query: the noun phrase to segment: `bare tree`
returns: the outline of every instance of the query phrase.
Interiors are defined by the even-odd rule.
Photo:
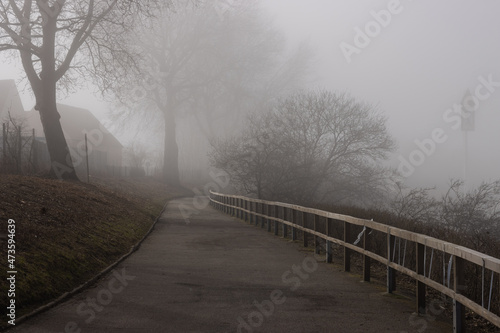
[[[241,114],[254,102],[272,90],[277,94],[297,82],[306,61],[306,51],[302,49],[288,61],[283,61],[284,41],[281,35],[261,18],[261,14],[251,1],[236,1],[221,15],[221,10],[210,1],[203,1],[196,4],[184,1],[175,1],[174,6],[175,10],[162,14],[135,37],[137,47],[143,55],[141,76],[117,82],[115,89],[117,96],[128,106],[133,99],[140,100],[141,108],[128,107],[117,111],[117,117],[128,120],[135,115],[164,124],[164,181],[175,184],[179,183],[179,153],[176,124],[181,116],[190,115],[197,122],[192,126],[207,138],[212,137],[221,127],[217,125],[222,119],[226,129],[234,129],[240,121]],[[129,83],[135,80],[135,86]]]
[[[241,136],[214,141],[211,159],[213,165],[228,172],[237,187],[260,198],[286,200],[303,203],[313,200],[333,199],[337,200],[348,198],[353,194],[361,195],[359,177],[363,177],[365,186],[371,182],[375,184],[383,173],[377,166],[378,161],[385,158],[394,148],[394,143],[387,131],[384,117],[367,105],[359,102],[344,94],[336,94],[326,91],[296,93],[279,102],[267,112],[250,118],[248,126]]]
[[[470,246],[479,251],[486,252],[484,245],[488,243],[489,238],[499,236],[500,218],[500,181],[496,181],[488,183],[482,183],[476,188],[469,191],[464,190],[464,182],[460,180],[450,180],[449,189],[442,198],[441,203],[441,220],[447,229],[460,233],[470,243],[466,246]]]
[[[120,39],[134,26],[134,21],[144,16],[151,1],[92,0],[88,1],[64,0],[9,0],[0,2],[0,51],[10,51],[18,54],[36,99],[35,109],[39,111],[52,164],[51,175],[64,179],[78,180],[60,122],[60,115],[57,110],[56,99],[58,88],[70,89],[75,79],[82,76],[100,78],[99,83],[105,88],[112,79],[115,65],[119,63],[133,63],[133,58],[125,48],[126,42]]]
[[[131,176],[143,176],[146,174],[145,169],[146,164],[149,159],[151,154],[145,146],[139,143],[131,143],[126,147],[125,152],[125,159],[129,167],[131,167]]]
[[[33,143],[32,140],[33,138],[26,127],[26,119],[19,117],[13,117],[9,111],[7,116],[3,121],[3,138],[2,136],[4,151],[2,151],[4,172],[15,172],[19,174],[23,174],[23,162],[25,162],[25,169],[30,166]]]
[[[391,209],[397,216],[398,220],[403,219],[411,221],[413,223],[430,225],[438,222],[439,210],[440,205],[439,201],[432,197],[430,192],[435,188],[426,188],[406,189],[402,183],[398,182],[396,184],[396,197],[391,203]]]

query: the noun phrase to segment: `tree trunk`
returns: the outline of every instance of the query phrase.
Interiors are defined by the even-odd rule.
[[[51,84],[42,84],[41,96],[37,96],[37,104],[36,108],[39,112],[50,156],[51,162],[50,176],[63,180],[79,180],[76,174],[70,153],[69,148],[60,123],[60,115],[57,110],[56,99],[56,90],[55,83]]]
[[[175,113],[170,110],[166,110],[164,114],[165,126],[164,149],[164,158],[163,175],[164,181],[168,184],[176,186],[180,184],[178,162],[178,147],[176,139],[176,132]]]
[[[33,66],[33,55],[29,52],[20,50],[23,66],[30,82],[36,98],[36,104],[35,109],[39,111],[42,124],[51,161],[51,167],[49,175],[57,178],[61,180],[79,180],[76,174],[68,146],[61,127],[60,120],[60,115],[57,110],[56,97],[56,85],[59,79],[55,69],[56,65],[55,51],[56,47],[56,34],[58,30],[57,23],[57,15],[47,15],[42,18],[43,22],[43,44],[40,48],[40,53],[39,57],[42,70],[38,76]]]

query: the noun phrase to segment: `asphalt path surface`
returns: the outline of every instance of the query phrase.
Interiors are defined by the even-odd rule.
[[[9,332],[216,332],[338,332],[450,332],[450,327],[436,324],[431,317],[413,317],[414,303],[406,299],[385,294],[384,289],[371,283],[361,283],[359,277],[340,271],[339,266],[325,263],[323,257],[301,248],[300,244],[280,238],[257,227],[223,214],[208,206],[200,210],[200,201],[195,206],[192,198],[171,201],[152,233],[137,251],[95,285],[67,301],[20,324]],[[184,219],[185,214],[191,214],[189,220]]]

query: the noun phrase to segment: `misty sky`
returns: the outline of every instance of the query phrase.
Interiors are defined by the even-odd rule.
[[[276,25],[284,31],[290,44],[295,45],[301,40],[307,39],[316,56],[313,63],[314,79],[308,88],[326,88],[350,93],[355,97],[375,105],[387,115],[390,131],[398,141],[399,148],[392,160],[391,166],[397,167],[401,157],[407,160],[417,147],[415,140],[423,141],[431,139],[433,130],[442,129],[441,143],[435,143],[435,151],[425,158],[407,179],[412,186],[444,186],[450,177],[463,177],[464,155],[464,135],[461,129],[452,129],[453,121],[446,122],[443,117],[454,104],[460,103],[467,88],[474,94],[482,76],[487,81],[499,82],[498,87],[481,88],[480,92],[489,92],[489,96],[480,102],[475,119],[475,131],[468,133],[468,177],[472,183],[483,180],[500,179],[500,130],[500,9],[500,2],[493,0],[403,0],[399,1],[347,0],[265,0],[263,6],[275,19]],[[370,40],[350,56],[350,64],[341,50],[340,44],[356,47],[355,38],[358,30],[365,31],[365,27],[372,27]],[[64,102],[73,105],[90,109],[102,119],[104,113],[96,110],[106,108],[101,104],[94,104],[89,95],[81,93]],[[2,62],[0,69],[0,79],[19,78],[20,73]],[[390,9],[394,12],[383,24],[377,23],[373,13],[388,13]],[[31,108],[33,104],[26,93],[23,99],[26,108]]]

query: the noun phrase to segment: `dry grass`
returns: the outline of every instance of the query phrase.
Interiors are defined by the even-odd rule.
[[[149,229],[165,203],[171,198],[191,194],[184,189],[168,187],[151,179],[135,180],[94,180],[94,184],[74,183],[32,177],[10,176],[2,175],[0,179],[0,234],[6,234],[8,218],[16,221],[16,271],[17,269],[16,294],[17,316],[18,317],[56,298],[83,283],[129,251],[132,246],[141,239]],[[0,242],[3,256],[0,265],[1,288],[0,303],[6,305],[7,242],[3,236]],[[1,310],[3,318],[6,310]]]

